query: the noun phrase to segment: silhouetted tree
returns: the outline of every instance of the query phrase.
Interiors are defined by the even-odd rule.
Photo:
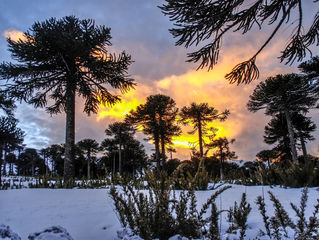
[[[48,151],[48,156],[51,160],[52,165],[51,168],[52,174],[56,174],[60,176],[63,176],[64,170],[64,157],[65,149],[63,145],[55,144],[53,144],[49,146]]]
[[[271,162],[278,157],[278,152],[273,149],[271,150],[263,150],[257,153],[256,156],[257,157],[259,161],[266,162],[268,163],[268,167],[270,166],[270,162]]]
[[[25,101],[37,107],[44,107],[48,105],[48,99],[52,100],[46,110],[51,114],[66,112],[66,138],[65,145],[64,178],[65,182],[73,178],[74,147],[75,123],[75,95],[85,98],[84,111],[88,114],[97,112],[100,104],[107,104],[112,105],[119,101],[119,97],[109,92],[105,85],[118,89],[124,92],[133,87],[134,81],[125,74],[131,62],[131,57],[124,52],[117,57],[107,51],[106,47],[111,45],[110,29],[103,26],[96,26],[94,20],[80,20],[73,16],[68,16],[58,20],[51,18],[43,22],[37,22],[24,34],[24,38],[17,41],[7,39],[12,58],[19,63],[1,63],[0,68],[0,79],[8,81],[5,87],[5,91],[11,97],[20,101]]]
[[[108,138],[103,140],[101,144],[101,148],[105,151],[109,159],[110,164],[113,168],[113,174],[117,164],[113,161],[118,157],[118,164],[119,172],[122,173],[122,171],[134,174],[137,170],[141,170],[142,168],[146,167],[147,163],[147,156],[144,149],[143,145],[138,141],[134,139],[134,135],[136,130],[132,125],[126,122],[114,122],[108,126],[105,132]]]
[[[215,120],[223,121],[227,118],[230,113],[229,110],[225,110],[225,111],[221,113],[216,109],[214,107],[210,107],[207,103],[203,103],[197,104],[192,102],[190,107],[186,107],[186,106],[181,109],[180,115],[181,119],[180,121],[184,124],[189,124],[194,127],[194,131],[190,133],[194,134],[197,130],[198,132],[200,156],[202,158],[204,154],[203,149],[203,136],[206,132],[207,128],[206,129],[207,123],[212,122]]]
[[[136,130],[131,124],[124,122],[117,122],[110,124],[108,128],[104,131],[108,137],[113,137],[114,143],[119,145],[119,149],[118,147],[119,161],[119,171],[121,175],[122,169],[122,148],[125,147],[127,141],[133,138],[134,133],[135,135]]]
[[[24,152],[22,153],[21,153],[19,161],[17,163],[18,168],[20,168],[19,173],[20,171],[23,175],[36,176],[34,175],[44,174],[45,170],[45,166],[36,149],[32,148],[26,148]]]
[[[235,139],[231,139],[230,141],[225,137],[222,137],[215,139],[207,145],[208,148],[214,150],[214,156],[215,156],[219,159],[220,163],[220,178],[223,179],[224,173],[224,162],[228,160],[238,159],[235,153],[235,152],[230,150],[230,146],[229,145],[234,143],[235,141]]]
[[[82,150],[86,155],[87,161],[87,177],[89,180],[91,176],[90,175],[91,170],[90,169],[90,165],[92,161],[92,157],[95,157],[96,153],[98,153],[99,149],[99,145],[97,141],[93,139],[83,139],[77,143],[77,145],[81,151]]]
[[[13,165],[17,163],[16,162],[17,159],[15,154],[11,152],[12,153],[7,154],[6,158],[6,162],[9,163],[9,175],[13,175],[14,173],[13,169]]]
[[[286,75],[279,75],[267,78],[264,82],[259,83],[250,97],[250,99],[247,105],[249,111],[255,112],[262,109],[265,109],[265,114],[268,115],[273,116],[279,113],[284,114],[286,119],[290,142],[290,147],[293,161],[297,161],[297,154],[291,118],[293,113],[307,113],[309,109],[315,106],[318,98],[314,93],[314,87],[304,78],[296,74],[288,74]]]
[[[22,143],[24,139],[24,133],[21,129],[17,127],[18,122],[19,121],[11,116],[9,117],[0,117],[0,186],[1,184],[1,178],[2,172],[5,176],[6,172],[6,163],[2,161],[5,160],[6,156],[9,152],[9,148],[13,149]],[[1,167],[3,164],[3,171],[1,171]]]
[[[276,114],[267,125],[265,129],[264,141],[268,144],[272,144],[277,143],[276,149],[281,150],[284,155],[290,156],[289,139],[289,135],[286,118],[284,114]],[[295,139],[299,139],[301,148],[303,152],[304,159],[308,159],[307,158],[306,142],[309,141],[314,140],[314,137],[310,134],[316,129],[316,125],[312,122],[310,118],[306,117],[299,113],[294,113],[291,117],[292,126]]]
[[[259,78],[259,72],[255,62],[257,57],[273,39],[275,35],[281,32],[285,25],[293,25],[291,34],[285,34],[289,39],[284,50],[281,53],[280,59],[286,63],[293,63],[295,60],[300,61],[306,56],[307,51],[310,52],[310,46],[319,44],[319,13],[316,14],[311,24],[306,28],[303,19],[305,13],[302,6],[303,3],[313,4],[314,9],[317,9],[317,1],[303,1],[253,0],[232,0],[228,1],[210,0],[198,0],[194,1],[184,0],[165,0],[166,3],[160,6],[163,13],[169,16],[170,20],[174,22],[174,28],[170,29],[171,34],[178,39],[175,45],[185,45],[186,48],[193,46],[200,46],[199,50],[188,54],[188,62],[200,62],[199,69],[207,66],[210,70],[217,63],[222,40],[234,32],[239,32],[245,34],[255,27],[262,29],[265,25],[270,25],[274,26],[268,37],[251,58],[235,66],[232,70],[233,71],[225,76],[232,83],[249,83],[253,80]]]
[[[49,169],[48,158],[49,148],[47,147],[48,148],[43,148],[40,150],[40,154],[41,154],[46,167],[46,171],[45,174],[48,175],[49,173]]]
[[[157,168],[160,169],[161,168],[160,157],[162,160],[162,166],[164,163],[166,158],[165,155],[165,146],[171,144],[172,144],[172,136],[178,136],[181,132],[180,127],[176,123],[176,117],[178,112],[178,108],[176,108],[176,104],[174,100],[168,96],[157,94],[148,97],[146,103],[138,106],[135,111],[131,111],[126,117],[126,121],[132,124],[139,125],[143,126],[143,133],[149,137],[149,139],[153,141],[155,146],[155,159],[157,163]],[[161,145],[161,151],[159,150]]]

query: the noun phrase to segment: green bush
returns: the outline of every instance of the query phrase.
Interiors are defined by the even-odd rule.
[[[238,205],[236,201],[235,202],[234,207],[231,207],[228,212],[228,220],[231,224],[227,231],[227,232],[232,233],[236,233],[238,229],[239,231],[240,229],[240,240],[244,240],[246,230],[248,225],[247,224],[248,216],[251,211],[251,208],[249,203],[247,203],[246,198],[246,194],[244,193],[243,192],[240,204]]]
[[[174,185],[171,180],[167,177],[165,173],[161,173],[157,178],[155,174],[148,174],[147,178],[148,184],[148,191],[147,193],[136,190],[132,184],[126,184],[118,188],[113,185],[110,190],[110,194],[113,200],[120,220],[123,226],[128,227],[136,234],[146,240],[157,238],[161,240],[165,240],[177,234],[190,238],[198,238],[204,235],[209,236],[216,233],[216,226],[218,229],[218,224],[216,224],[216,218],[218,219],[220,212],[215,211],[209,218],[204,218],[210,206],[214,211],[215,200],[221,193],[231,187],[225,186],[216,191],[207,201],[202,207],[200,211],[197,210],[197,201],[195,195],[194,189],[185,190],[180,192],[178,196],[173,188]],[[202,234],[201,229],[208,224],[210,231]]]

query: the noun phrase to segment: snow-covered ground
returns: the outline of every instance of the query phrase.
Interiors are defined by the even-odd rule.
[[[75,240],[100,240],[117,239],[117,230],[121,230],[121,225],[116,215],[111,198],[108,195],[108,189],[18,189],[10,190],[0,191],[0,224],[9,225],[12,230],[21,236],[22,239],[27,239],[28,235],[32,233],[41,231],[49,227],[59,225],[65,228]],[[270,187],[253,186],[247,187],[240,185],[232,185],[232,188],[223,193],[217,200],[217,205],[223,209],[227,209],[234,204],[234,201],[240,202],[242,193],[246,192],[248,201],[252,207],[252,211],[248,217],[248,227],[246,239],[252,239],[257,236],[259,229],[263,229],[263,224],[261,216],[255,203],[256,198],[264,191],[266,199],[267,208],[271,215],[273,210],[267,191],[272,191],[280,200],[292,218],[295,219],[295,215],[291,208],[289,203],[292,202],[299,206],[299,203],[302,189],[288,189],[277,187],[270,188]],[[319,197],[319,188],[310,188],[309,190],[306,217],[310,216]],[[212,195],[213,191],[197,191],[196,194],[199,207]],[[222,214],[222,233],[229,227],[226,218],[226,213]]]

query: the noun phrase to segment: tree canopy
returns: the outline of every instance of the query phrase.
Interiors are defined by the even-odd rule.
[[[216,120],[225,121],[229,114],[230,114],[229,110],[225,110],[225,111],[221,113],[216,109],[214,107],[210,107],[207,103],[203,103],[197,104],[193,102],[189,107],[182,107],[180,115],[181,119],[180,121],[184,124],[189,124],[194,127],[194,131],[190,133],[194,134],[196,130],[197,132],[198,130],[199,143],[200,157],[203,157],[204,153],[203,152],[203,134],[205,134],[207,129],[206,130],[207,123]]]
[[[185,45],[186,48],[193,46],[199,47],[199,50],[188,54],[188,62],[200,62],[199,68],[207,67],[211,69],[217,64],[220,50],[222,46],[222,39],[228,37],[233,32],[238,32],[243,34],[243,35],[256,28],[260,30],[264,29],[268,25],[273,27],[264,41],[256,50],[250,59],[236,65],[226,77],[230,83],[249,83],[259,77],[259,71],[256,65],[256,60],[258,56],[273,39],[275,35],[279,35],[284,26],[290,25],[292,30],[291,34],[286,34],[288,39],[286,45],[281,53],[280,60],[287,64],[303,60],[310,51],[310,46],[319,44],[319,13],[318,11],[310,25],[306,26],[304,21],[305,11],[303,7],[304,3],[312,4],[314,9],[318,8],[318,1],[300,0],[285,1],[271,0],[209,0],[165,0],[165,3],[160,7],[163,13],[169,16],[170,20],[174,22],[174,26],[170,31],[173,37],[177,38],[176,45]]]
[[[135,111],[131,111],[126,117],[126,121],[132,124],[139,125],[143,126],[143,133],[149,137],[149,139],[153,141],[155,146],[155,158],[157,162],[157,167],[160,168],[160,153],[162,157],[162,164],[165,160],[165,149],[166,145],[172,143],[172,136],[178,136],[181,132],[180,127],[176,124],[176,120],[178,109],[174,100],[168,96],[160,94],[148,96],[146,102],[146,103],[138,106]],[[161,151],[159,150],[161,145]]]

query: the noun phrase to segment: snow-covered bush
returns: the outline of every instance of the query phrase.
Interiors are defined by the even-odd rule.
[[[29,240],[51,240],[55,239],[60,240],[73,240],[73,239],[67,231],[67,230],[60,226],[54,226],[52,227],[46,228],[46,229],[40,232],[31,234],[28,237]]]
[[[20,236],[12,231],[9,226],[8,226],[1,224],[0,227],[0,239],[9,240],[7,239],[14,240],[21,240]]]
[[[227,231],[227,232],[232,233],[237,233],[237,230],[240,230],[240,240],[244,240],[246,230],[248,226],[247,224],[248,216],[251,211],[251,207],[249,203],[247,203],[246,198],[246,193],[243,193],[242,196],[240,203],[238,207],[236,200],[234,206],[229,209],[228,216],[228,220],[231,224]]]
[[[275,211],[273,216],[267,216],[266,205],[263,198],[260,195],[257,199],[256,202],[259,207],[259,210],[262,216],[266,232],[260,229],[261,236],[268,235],[269,239],[274,239],[279,240],[284,239],[289,239],[292,237],[297,240],[306,240],[319,239],[319,221],[318,217],[319,213],[319,198],[317,201],[317,205],[314,206],[314,210],[312,216],[309,217],[308,221],[306,220],[305,215],[306,206],[308,198],[308,190],[309,189],[305,188],[302,193],[299,209],[295,204],[289,203],[296,214],[297,218],[297,222],[293,222],[284,208],[280,201],[275,197],[273,193],[269,191],[270,200],[273,202],[274,209]]]
[[[128,227],[132,230],[134,234],[138,235],[144,239],[148,240],[157,238],[166,240],[175,235],[179,234],[188,238],[199,238],[203,236],[212,237],[211,235],[216,233],[216,227],[218,233],[218,218],[220,213],[217,209],[215,203],[216,198],[223,192],[229,188],[229,186],[219,187],[201,208],[200,212],[197,209],[197,202],[194,189],[184,190],[177,194],[173,188],[172,182],[167,178],[165,174],[161,174],[157,179],[154,174],[148,176],[148,192],[142,192],[135,189],[133,185],[128,184],[119,189],[115,186],[111,186],[110,194],[112,198],[120,220],[124,227]],[[211,216],[207,216],[207,212],[211,206],[212,211]],[[207,229],[207,224],[209,231],[202,231]]]

